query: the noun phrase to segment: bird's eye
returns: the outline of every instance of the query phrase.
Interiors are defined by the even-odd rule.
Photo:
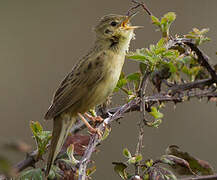
[[[109,24],[114,27],[118,24],[118,23],[114,21],[113,21]]]

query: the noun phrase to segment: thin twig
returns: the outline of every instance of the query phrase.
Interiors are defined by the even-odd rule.
[[[22,161],[21,161],[14,166],[14,168],[16,172],[20,172],[28,167],[31,167],[29,166],[35,167],[35,163],[38,161],[37,158],[38,154],[38,150],[36,150],[32,152],[26,155],[28,156]]]
[[[217,83],[217,75],[214,69],[210,64],[209,61],[209,57],[200,50],[196,45],[192,39],[184,38],[177,38],[175,39],[171,39],[167,44],[167,49],[173,48],[174,47],[178,45],[179,46],[183,44],[187,45],[192,51],[194,51],[197,56],[198,63],[202,66],[207,69],[207,70],[210,74],[213,80]]]
[[[201,66],[205,67],[210,74],[213,80],[217,83],[217,75],[215,71],[209,63],[208,60],[209,62],[209,57],[205,54],[193,43],[188,41],[186,42],[183,41],[184,44],[188,45],[191,49],[191,50],[195,52],[198,58],[197,57],[199,64],[200,62]]]
[[[176,39],[170,40],[167,47],[168,49],[178,45],[185,44],[191,48],[191,50],[195,52],[198,58],[198,62],[207,69],[210,74],[211,78],[209,79],[205,79],[183,84],[177,85],[172,85],[167,92],[163,92],[155,94],[151,96],[147,96],[143,98],[143,90],[140,96],[125,104],[119,107],[109,109],[107,112],[100,114],[103,118],[107,118],[104,121],[105,124],[111,124],[115,120],[119,119],[123,117],[125,113],[132,111],[138,111],[142,110],[143,115],[146,109],[144,105],[148,103],[152,105],[159,102],[171,102],[178,103],[194,97],[200,98],[204,98],[217,97],[216,89],[212,84],[217,82],[217,76],[214,70],[208,61],[208,57],[197,47],[193,44],[192,40],[187,39],[183,38],[178,38]],[[79,180],[84,180],[88,163],[93,152],[96,146],[100,141],[97,135],[95,135],[90,138],[89,144],[79,164]],[[28,155],[24,160],[15,165],[15,169],[19,172],[30,166],[34,166],[39,159],[35,158],[38,154],[37,151],[34,151]],[[80,122],[73,127],[71,132],[74,133],[79,131],[85,128],[84,124]],[[104,124],[97,126],[102,131],[104,131]],[[140,142],[143,137],[141,130],[140,137]],[[198,88],[203,90],[193,91]],[[141,148],[142,143],[138,144]],[[144,86],[146,84],[144,79]],[[209,88],[205,87],[208,86]],[[143,87],[143,85],[140,86]]]
[[[150,96],[144,97],[144,102],[147,103],[170,102],[174,102],[176,103],[184,101],[186,97],[189,98],[197,97],[198,98],[202,98],[206,97],[209,98],[213,97],[217,97],[217,92],[213,92],[212,88],[211,90],[203,90],[198,93],[194,92],[190,92],[187,94],[173,95],[169,95],[164,93],[160,93]],[[134,111],[140,111],[140,98],[135,98],[135,99],[124,105],[120,107],[112,108],[107,111],[107,113],[103,114],[103,117],[109,117],[109,114],[113,114],[111,123],[112,121],[113,123],[113,119],[119,119],[124,116],[124,113],[126,113]],[[33,152],[29,154],[26,158],[15,165],[15,170],[16,168],[18,173],[28,167],[33,166],[37,163],[38,160],[36,160],[37,151],[33,151]],[[80,122],[75,126],[74,126],[71,132],[74,133],[82,130],[86,127]],[[119,115],[118,117],[116,113],[120,114]],[[122,113],[119,112],[122,110]]]
[[[216,180],[217,178],[217,174],[213,174],[215,175],[200,176],[194,177],[184,178],[180,180]]]
[[[209,86],[213,84],[213,82],[214,82],[212,78],[208,79],[205,79],[199,80],[192,82],[180,84],[176,84],[171,86],[168,90],[167,93],[171,94],[175,94],[176,93],[181,92],[192,89],[199,88],[203,89],[206,87],[204,86]]]
[[[90,160],[91,156],[94,151],[95,148],[97,144],[99,144],[101,140],[97,134],[96,133],[93,137],[92,135],[90,142],[89,140],[89,145],[88,145],[86,150],[81,160],[80,159],[79,168],[79,176],[78,180],[85,180],[86,178],[86,170],[88,163]],[[97,127],[100,131],[104,131],[105,127],[105,126],[110,124],[115,120],[120,118],[126,111],[130,109],[131,106],[138,103],[136,100],[137,99],[135,99],[124,105],[120,108],[119,109],[115,114],[105,119],[103,123],[102,123]]]
[[[143,77],[140,85],[139,96],[141,98],[140,107],[141,117],[140,121],[138,125],[139,127],[139,131],[138,142],[137,144],[135,156],[137,156],[141,154],[142,147],[143,145],[144,129],[143,130],[144,126],[144,121],[146,124],[145,115],[145,107],[144,98],[143,98],[145,94],[145,92],[147,88],[148,80],[147,82],[148,78],[148,77],[150,73],[148,72],[146,72]],[[139,175],[139,170],[140,164],[139,162],[135,164],[135,175]]]
[[[147,15],[152,15],[151,11],[149,10],[144,2],[143,3],[141,2],[135,1],[137,0],[132,0],[132,2],[136,5],[132,7],[127,11],[127,15],[129,16],[132,11],[140,7],[141,7],[149,14]]]

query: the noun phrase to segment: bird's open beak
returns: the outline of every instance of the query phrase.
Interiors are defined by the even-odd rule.
[[[142,28],[142,26],[129,26],[128,22],[129,22],[137,13],[138,12],[134,13],[131,15],[127,16],[127,18],[121,23],[121,27],[125,29],[126,30],[133,29]]]

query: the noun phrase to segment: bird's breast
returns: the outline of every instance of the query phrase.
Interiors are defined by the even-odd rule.
[[[120,75],[124,62],[125,57],[125,53],[117,53],[107,52],[104,58],[104,63],[103,67],[104,75],[102,79],[97,86],[92,95],[92,97],[96,97],[92,100],[93,104],[99,104],[103,103],[106,99],[113,91],[119,79]]]

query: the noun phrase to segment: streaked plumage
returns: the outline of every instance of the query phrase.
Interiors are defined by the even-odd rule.
[[[53,135],[46,173],[48,175],[52,164],[61,148],[66,137],[78,113],[82,114],[99,104],[103,103],[107,97],[111,94],[116,85],[120,75],[124,61],[126,52],[128,50],[130,41],[134,37],[133,29],[136,28],[128,24],[129,17],[118,15],[108,15],[103,17],[95,28],[96,36],[96,40],[94,46],[91,51],[74,66],[70,72],[61,83],[54,96],[52,103],[45,116],[45,119],[54,119]]]

